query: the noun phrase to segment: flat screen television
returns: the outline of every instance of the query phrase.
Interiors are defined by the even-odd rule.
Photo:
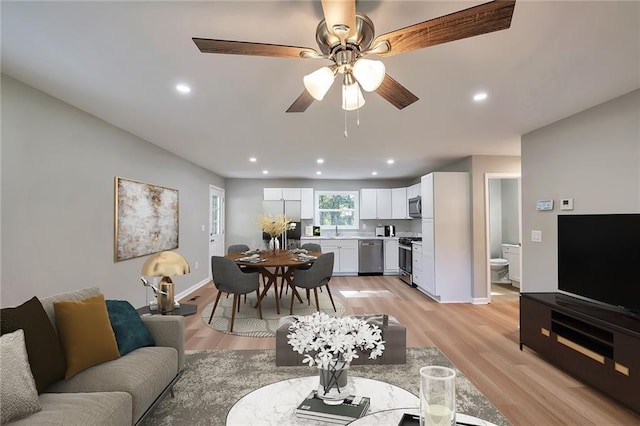
[[[587,215],[558,215],[558,289],[562,292],[600,303],[630,313],[640,313],[640,214],[591,214]]]

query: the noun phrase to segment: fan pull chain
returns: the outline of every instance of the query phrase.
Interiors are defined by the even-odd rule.
[[[348,138],[347,120],[347,112],[345,108],[344,113],[344,137],[347,138]]]

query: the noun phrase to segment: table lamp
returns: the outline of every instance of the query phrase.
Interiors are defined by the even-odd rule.
[[[163,313],[174,311],[174,284],[169,276],[182,275],[190,273],[190,267],[186,259],[181,255],[177,253],[169,251],[163,251],[151,255],[145,262],[142,268],[142,273],[143,277],[162,277],[154,291],[156,292],[158,307],[158,312]],[[142,279],[146,286],[146,280]]]

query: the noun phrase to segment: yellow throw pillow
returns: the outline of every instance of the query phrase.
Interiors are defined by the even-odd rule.
[[[55,302],[54,307],[58,331],[66,359],[67,367],[65,377],[67,379],[87,368],[107,361],[119,358],[119,353],[114,333],[110,324],[104,296],[100,294],[80,301],[69,301]]]

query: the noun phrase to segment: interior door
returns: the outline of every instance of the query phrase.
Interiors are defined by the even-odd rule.
[[[223,189],[210,185],[210,217],[209,232],[210,236],[209,241],[209,259],[212,256],[224,256],[225,252],[224,229],[225,231],[225,217],[224,213],[225,209],[225,193]],[[211,272],[209,272],[210,276],[211,279]]]

